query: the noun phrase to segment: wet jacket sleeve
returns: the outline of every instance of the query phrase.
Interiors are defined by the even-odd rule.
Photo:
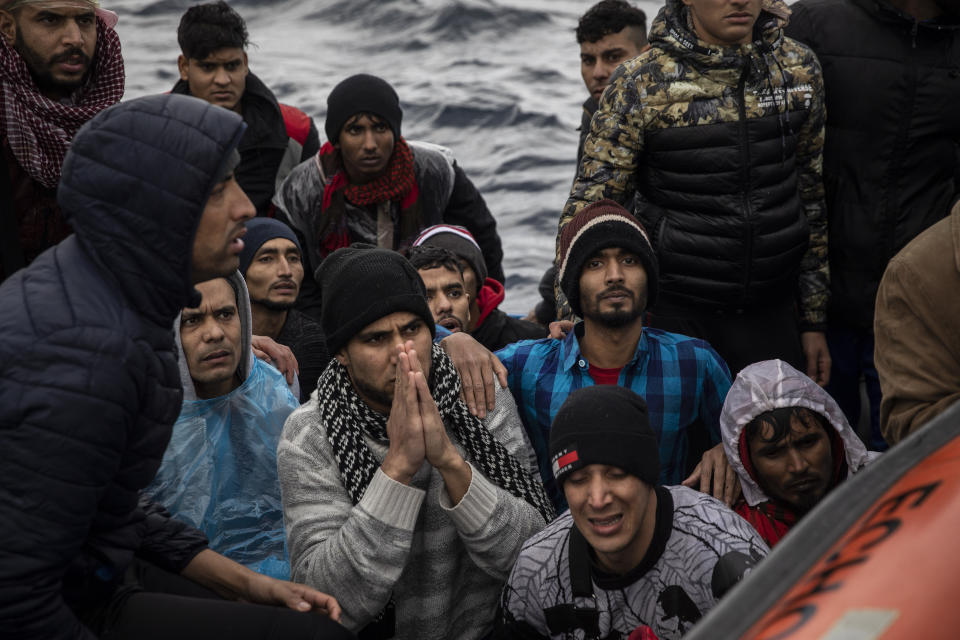
[[[179,574],[193,559],[199,553],[208,547],[207,538],[202,532],[191,526],[173,518],[164,507],[142,496],[139,505],[145,514],[144,525],[145,529],[143,541],[137,555],[143,559],[173,573]]]
[[[121,530],[137,518],[133,508],[130,513],[100,514],[99,506],[106,493],[119,490],[112,484],[123,463],[124,447],[138,411],[138,381],[116,372],[146,366],[131,343],[105,330],[83,328],[63,330],[35,339],[17,355],[5,354],[0,369],[0,638],[93,639],[93,634],[78,621],[63,599],[63,579],[69,567],[81,557],[98,515],[111,518],[112,530]]]
[[[823,182],[823,155],[826,111],[824,101],[823,75],[820,65],[813,53],[809,52],[810,81],[811,87],[809,115],[797,135],[797,161],[799,194],[809,229],[809,246],[800,264],[799,287],[800,331],[826,331],[826,316],[829,294],[829,279],[827,215]]]
[[[445,223],[464,226],[471,232],[481,249],[488,271],[488,275],[502,283],[504,282],[504,274],[502,265],[503,253],[500,239],[496,227],[496,222],[480,193],[458,164],[454,161],[454,187],[443,217]]]

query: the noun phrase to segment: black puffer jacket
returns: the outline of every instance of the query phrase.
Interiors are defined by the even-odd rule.
[[[751,43],[721,48],[698,39],[688,27],[688,9],[681,0],[668,0],[650,27],[651,49],[621,65],[613,75],[591,123],[577,177],[559,223],[561,228],[586,205],[606,197],[624,203],[635,193],[635,213],[649,230],[660,264],[660,296],[656,312],[747,308],[798,294],[802,330],[824,330],[828,289],[826,223],[820,170],[824,130],[822,78],[816,58],[808,47],[782,36],[788,8],[779,0],[764,3]]]
[[[57,638],[93,638],[71,611],[108,598],[135,554],[177,573],[207,544],[200,533],[170,519],[163,511],[138,502],[138,492],[154,478],[181,406],[182,395],[172,326],[179,309],[200,303],[190,277],[193,240],[205,203],[230,151],[240,140],[244,126],[238,115],[189,97],[161,94],[125,103],[102,112],[78,133],[64,162],[58,202],[77,232],[43,254],[0,286],[0,637]]]
[[[803,0],[795,5],[786,34],[812,47],[823,66],[827,105],[827,129],[823,170],[828,214],[831,287],[829,322],[871,331],[877,287],[889,260],[920,232],[947,215],[960,192],[960,17],[918,23],[883,0]]]

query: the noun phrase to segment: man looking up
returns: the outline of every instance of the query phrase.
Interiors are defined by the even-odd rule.
[[[737,492],[735,474],[726,462],[720,438],[719,415],[731,380],[726,365],[705,341],[644,327],[642,318],[649,304],[655,304],[658,293],[658,263],[643,228],[624,208],[611,201],[601,201],[583,209],[562,231],[559,280],[575,312],[584,319],[562,341],[550,338],[513,344],[496,353],[507,370],[507,381],[539,460],[541,476],[558,510],[563,510],[563,495],[553,480],[548,453],[551,424],[564,401],[574,390],[590,385],[617,385],[627,387],[645,398],[651,409],[651,423],[659,442],[661,482],[671,484],[688,483],[731,504]],[[444,340],[445,346],[458,336],[452,336]]]
[[[98,2],[91,0],[0,0],[0,180],[0,281],[36,258],[41,252],[65,238],[72,232],[56,201],[56,190],[61,174],[61,166],[71,140],[80,127],[101,110],[119,101],[124,92],[124,69],[119,39],[113,28],[118,20],[115,14],[98,8]]]
[[[476,340],[488,350],[495,351],[521,339],[537,339],[546,337],[547,331],[540,325],[510,316],[498,308],[506,296],[503,283],[489,277],[482,251],[467,228],[454,225],[441,224],[426,228],[414,242],[414,246],[433,246],[447,249],[456,255],[463,271],[463,281],[469,300],[469,322],[465,330]]]
[[[280,372],[252,355],[250,307],[242,277],[236,272],[227,279],[219,278],[196,285],[203,298],[198,308],[185,308],[175,326],[182,357],[178,362],[185,398],[159,471],[144,493],[167,508],[176,518],[202,530],[213,549],[259,573],[286,580],[291,572],[286,556],[279,481],[277,476],[276,449],[284,423],[299,404]]]
[[[584,142],[590,130],[590,122],[599,105],[599,100],[614,70],[624,61],[635,57],[648,47],[645,12],[623,0],[602,0],[590,8],[580,19],[576,31],[576,38],[580,48],[581,74],[589,95],[583,106],[577,157],[578,163],[582,156]]]
[[[272,218],[257,218],[248,222],[243,249],[240,254],[240,271],[243,275],[249,292],[252,315],[253,333],[258,336],[266,336],[291,349],[299,365],[299,397],[304,401],[315,388],[320,375],[330,359],[321,325],[294,308],[304,276],[301,247],[295,233],[285,224]]]
[[[524,540],[543,527],[554,514],[538,477],[515,407],[506,390],[500,390],[497,407],[483,422],[471,415],[459,397],[461,380],[443,351],[431,344],[435,324],[417,271],[398,253],[383,249],[354,247],[337,250],[325,260],[320,273],[323,298],[323,324],[335,362],[322,373],[316,395],[288,419],[277,453],[293,575],[314,587],[334,590],[344,609],[344,624],[354,632],[366,628],[371,637],[417,640],[477,639],[486,637],[492,628],[498,594]]]
[[[719,501],[683,486],[662,487],[658,482],[657,438],[650,424],[646,402],[630,390],[618,387],[589,387],[572,392],[556,415],[550,437],[551,469],[571,508],[525,545],[504,591],[499,628],[502,638],[626,638],[646,626],[661,640],[680,638],[769,551],[755,531]]]
[[[774,546],[803,516],[849,475],[857,472],[870,460],[870,456],[833,398],[809,378],[783,361],[775,360],[752,364],[739,373],[726,398],[721,416],[725,453],[740,479],[744,497],[733,508],[754,526],[770,547]]]
[[[244,124],[238,115],[185,96],[157,95],[122,103],[100,113],[77,134],[67,155],[56,197],[76,232],[9,278],[0,289],[0,629],[25,637],[58,639],[123,638],[210,638],[228,625],[234,638],[293,637],[344,637],[328,620],[272,607],[222,601],[218,596],[255,603],[284,605],[299,611],[325,607],[336,616],[336,601],[311,589],[259,575],[209,549],[202,533],[171,518],[160,506],[139,499],[139,493],[155,476],[183,399],[172,326],[180,309],[201,303],[193,284],[236,271],[245,222],[254,215],[253,206],[232,177]]]
[[[650,30],[651,49],[621,65],[622,72],[614,75],[593,118],[576,179],[559,221],[559,231],[586,205],[608,197],[622,204],[633,201],[632,211],[650,232],[660,261],[661,295],[657,307],[651,307],[650,326],[708,340],[735,372],[752,362],[777,358],[793,363],[820,384],[828,383],[830,367],[825,331],[828,293],[827,226],[821,170],[825,115],[821,68],[811,49],[782,35],[790,12],[783,0],[666,0]]]
[[[401,135],[402,111],[397,93],[385,80],[361,73],[343,80],[328,94],[325,130],[328,140],[316,157],[299,165],[281,185],[274,199],[280,217],[296,231],[304,248],[305,279],[299,308],[319,319],[320,299],[312,276],[328,253],[359,241],[386,249],[399,250],[409,247],[423,228],[443,222],[461,225],[469,229],[479,243],[491,275],[503,282],[501,244],[493,217],[479,192],[457,163],[449,149],[426,143],[407,142]]]
[[[247,54],[248,36],[244,20],[225,2],[220,1],[192,6],[182,15],[177,34],[181,54],[178,59],[180,79],[171,92],[192,95],[241,114],[248,127],[239,147],[241,162],[237,170],[237,181],[253,202],[260,216],[268,214],[275,189],[296,165],[314,155],[319,148],[319,137],[312,118],[296,108],[278,102],[273,93],[258,77],[249,71]]]
[[[452,332],[465,331],[470,325],[470,299],[465,290],[463,268],[454,253],[440,247],[430,246],[412,247],[407,257],[420,276],[425,286],[426,298],[434,318],[435,323]]]

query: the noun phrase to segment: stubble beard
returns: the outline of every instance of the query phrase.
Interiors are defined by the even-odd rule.
[[[81,88],[89,75],[92,62],[83,52],[75,48],[46,60],[38,53],[26,44],[22,37],[21,29],[17,29],[14,47],[24,61],[31,75],[41,92],[50,92],[68,95]],[[87,68],[84,74],[75,81],[62,81],[55,78],[51,70],[54,63],[58,58],[74,54],[79,52],[87,61]]]

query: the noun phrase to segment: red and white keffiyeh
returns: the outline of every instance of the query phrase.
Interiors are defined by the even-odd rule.
[[[39,183],[49,188],[55,188],[59,180],[63,161],[71,140],[81,126],[105,108],[119,102],[124,92],[125,73],[119,36],[98,14],[97,21],[97,43],[91,71],[85,84],[72,95],[73,104],[64,104],[45,97],[38,88],[25,62],[10,44],[0,37],[0,129],[5,133],[14,156],[23,169]]]

